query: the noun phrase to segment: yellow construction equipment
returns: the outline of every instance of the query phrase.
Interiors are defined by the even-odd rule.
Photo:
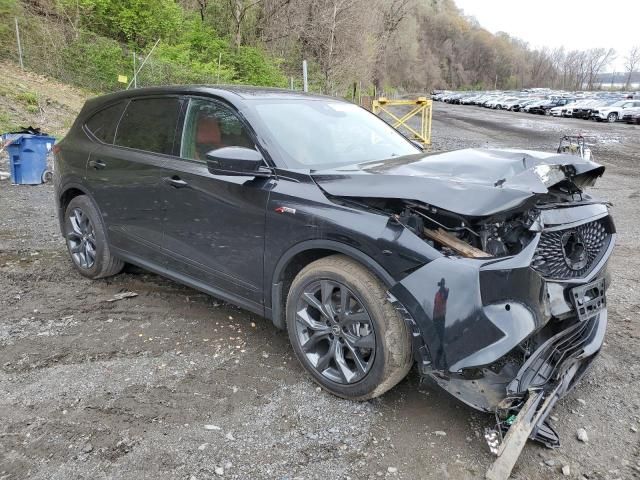
[[[411,135],[411,139],[419,142],[426,146],[431,144],[432,101],[424,97],[419,97],[414,100],[390,100],[381,96],[379,99],[372,102],[372,112],[380,117],[383,113],[391,117],[393,123],[389,122],[395,128],[400,130],[404,127]],[[395,114],[387,108],[397,106],[407,106],[414,107],[404,114]],[[419,130],[409,125],[408,121],[414,117],[418,117],[420,121],[420,125]]]

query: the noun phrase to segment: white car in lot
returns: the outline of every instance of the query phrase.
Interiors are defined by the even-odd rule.
[[[631,108],[625,109],[621,118],[624,122],[631,124],[638,124],[638,120],[640,113],[640,107],[635,107]]]
[[[591,111],[591,117],[599,121],[607,121],[612,123],[622,119],[625,110],[631,108],[640,107],[640,99],[633,100],[622,100],[608,106],[595,109]]]
[[[577,100],[575,101],[571,101],[564,105],[557,106],[550,109],[550,115],[558,117],[572,117],[574,108],[578,108],[582,105],[585,104],[586,100]]]

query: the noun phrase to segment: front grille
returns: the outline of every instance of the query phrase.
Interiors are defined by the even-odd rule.
[[[565,230],[551,231],[546,231],[542,233],[532,261],[532,267],[548,279],[566,280],[581,277],[588,273],[600,259],[606,250],[611,238],[602,220],[598,220]]]

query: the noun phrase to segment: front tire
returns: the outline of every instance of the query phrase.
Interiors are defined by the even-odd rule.
[[[91,199],[84,194],[73,198],[69,203],[65,211],[64,226],[65,238],[70,257],[76,270],[85,277],[92,279],[97,279],[115,275],[123,269],[125,263],[112,255],[106,238],[105,229],[100,214]]]
[[[305,267],[293,281],[287,298],[286,317],[288,334],[295,353],[301,364],[323,388],[340,397],[353,400],[367,400],[385,393],[404,378],[412,365],[411,339],[405,321],[387,299],[385,286],[368,269],[344,255],[333,255],[316,261]]]
[[[607,117],[607,121],[610,123],[615,123],[618,119],[618,114],[614,112],[611,112]]]

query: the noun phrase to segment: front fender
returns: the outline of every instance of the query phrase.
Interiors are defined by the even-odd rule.
[[[390,289],[390,293],[405,307],[419,327],[434,369],[442,371],[459,372],[464,369],[490,364],[506,354],[533,332],[548,321],[551,315],[545,300],[546,286],[540,275],[529,267],[531,248],[527,248],[517,256],[496,262],[448,257],[437,259],[415,271]]]

